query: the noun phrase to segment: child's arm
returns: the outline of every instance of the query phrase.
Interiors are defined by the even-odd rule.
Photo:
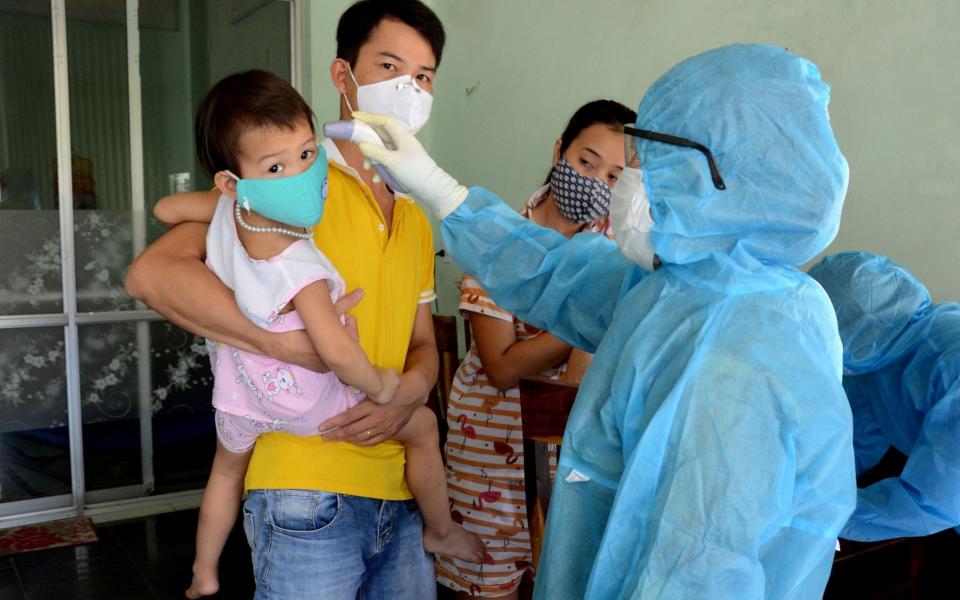
[[[306,330],[318,353],[328,367],[345,383],[358,389],[378,404],[387,404],[395,392],[399,382],[399,376],[393,371],[374,368],[358,343],[352,339],[347,329],[341,322],[334,308],[326,281],[322,280],[308,285],[293,298],[292,302],[305,326]]]
[[[210,223],[215,212],[220,194],[219,190],[214,189],[210,191],[203,191],[185,192],[164,197],[154,205],[153,214],[158,221],[170,227],[188,221],[195,222]]]

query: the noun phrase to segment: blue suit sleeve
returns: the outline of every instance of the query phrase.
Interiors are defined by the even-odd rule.
[[[873,375],[843,377],[843,384],[853,415],[854,447],[857,476],[862,475],[878,464],[890,448],[891,444],[878,421],[868,399],[877,393],[875,387],[878,383]]]
[[[571,345],[593,353],[603,337],[624,294],[647,274],[623,256],[614,242],[599,234],[581,233],[569,240],[553,230],[541,227],[518,214],[491,192],[482,188],[472,188],[466,201],[442,222],[441,231],[447,250],[463,271],[477,279],[496,303],[522,320],[550,332]]]
[[[842,537],[860,541],[870,541],[900,537],[929,535],[960,524],[960,464],[956,461],[960,453],[960,381],[957,381],[927,414],[923,422],[921,433],[900,476],[883,480],[859,491],[856,510],[842,532]]]

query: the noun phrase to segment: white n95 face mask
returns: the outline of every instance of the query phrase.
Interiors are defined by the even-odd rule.
[[[622,170],[612,191],[610,210],[610,218],[615,240],[621,251],[628,259],[638,264],[647,271],[653,271],[655,253],[650,235],[654,225],[641,169],[627,167]]]
[[[350,69],[350,75],[357,87],[358,110],[365,112],[391,115],[398,119],[411,133],[417,133],[428,121],[432,107],[432,94],[419,87],[413,77],[406,75],[387,80],[360,86]],[[347,100],[348,107],[353,111]]]

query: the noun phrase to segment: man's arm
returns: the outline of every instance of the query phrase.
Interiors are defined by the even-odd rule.
[[[320,371],[327,370],[303,331],[280,334],[272,334],[256,326],[239,309],[232,293],[204,263],[207,225],[190,222],[175,227],[146,249],[133,263],[126,274],[125,289],[130,296],[142,301],[175,324],[195,334],[214,339],[253,353],[273,356],[284,361]],[[344,297],[338,304],[339,309],[345,310],[357,302],[362,294],[355,292]]]
[[[348,441],[360,446],[371,446],[393,437],[407,422],[415,409],[426,402],[429,392],[435,386],[438,370],[438,358],[430,303],[425,303],[418,306],[411,338],[399,389],[390,404],[378,405],[367,399],[358,405],[320,425],[319,431],[335,430],[323,436],[326,441]]]
[[[207,224],[189,222],[173,228],[145,250],[133,263],[126,274],[125,287],[128,295],[142,301],[175,324],[195,334],[221,341],[249,352],[262,353],[265,332],[256,326],[240,312],[232,293],[204,263]]]

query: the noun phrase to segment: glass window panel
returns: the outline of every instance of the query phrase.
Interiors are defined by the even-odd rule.
[[[243,69],[267,68],[290,80],[290,4],[284,1],[182,2],[159,0],[140,12],[141,40],[141,102],[143,118],[144,185],[147,210],[162,196],[179,191],[213,187],[195,159],[193,112],[210,86],[224,75]],[[87,1],[68,2],[68,35],[74,180],[78,305],[80,311],[108,311],[133,309],[135,304],[123,291],[123,274],[135,255],[132,230],[134,219],[147,219],[147,241],[156,240],[165,230],[149,215],[132,214],[129,147],[129,108],[123,0],[98,1],[95,11]]]
[[[0,503],[71,493],[71,488],[66,392],[63,327],[0,330]]]
[[[211,403],[211,374],[204,340],[165,322],[148,323],[116,323],[81,326],[79,336],[81,385],[84,431],[84,458],[86,484],[88,491],[143,483],[141,445],[151,442],[141,438],[141,422],[152,431],[153,467],[160,491],[200,488],[205,482],[215,446]]]
[[[76,258],[77,309],[83,313],[131,309],[136,305],[123,291],[123,276],[134,255],[132,243],[129,108],[126,31],[126,10],[124,0],[66,0],[69,77],[73,194]]]
[[[66,0],[70,112],[73,176],[74,208],[80,210],[130,210],[130,167],[128,79],[127,75],[126,14],[125,0],[99,0],[93,3],[88,0]]]
[[[74,214],[76,259],[75,267],[77,291],[77,311],[82,312],[106,312],[135,309],[135,303],[124,291],[124,275],[134,256],[132,223],[130,211],[108,210],[77,210]]]
[[[0,225],[4,234],[0,237],[0,314],[33,314],[62,312],[62,295],[59,220],[55,190],[56,141],[51,21],[48,3],[37,2],[0,5]]]
[[[179,191],[212,189],[213,183],[202,171],[196,159],[193,123],[195,111],[206,92],[216,81],[233,72],[257,68],[270,70],[290,81],[291,75],[290,2],[273,0],[233,0],[221,2],[194,1],[174,3],[176,30],[162,25],[174,21],[167,12],[164,19],[155,15],[150,21],[141,11],[141,78],[143,118],[145,187],[146,204],[149,209],[161,197]],[[162,231],[154,227],[147,235],[152,239]]]
[[[87,489],[99,490],[143,483],[144,444],[151,444],[156,492],[197,489],[205,483],[215,447],[210,373],[203,340],[164,322],[84,325],[79,330],[80,386]],[[134,256],[133,227],[146,217],[148,244],[164,231],[149,215],[133,214],[125,0],[66,0],[71,134],[71,165],[78,311],[111,312],[135,307],[123,292],[123,273]],[[212,187],[197,165],[193,137],[193,113],[209,86],[227,73],[262,67],[290,79],[290,3],[284,0],[228,0],[212,3],[195,0],[153,0],[140,6],[142,100],[146,209],[167,193]],[[51,21],[49,2],[0,2],[0,227],[0,311],[1,315],[63,312]],[[71,489],[63,327],[0,330],[0,503],[69,493]]]
[[[212,376],[204,339],[165,322],[154,322],[150,326],[153,382],[151,394],[153,409],[153,444],[155,491],[161,493],[198,489],[206,484],[216,445],[212,403]]]

